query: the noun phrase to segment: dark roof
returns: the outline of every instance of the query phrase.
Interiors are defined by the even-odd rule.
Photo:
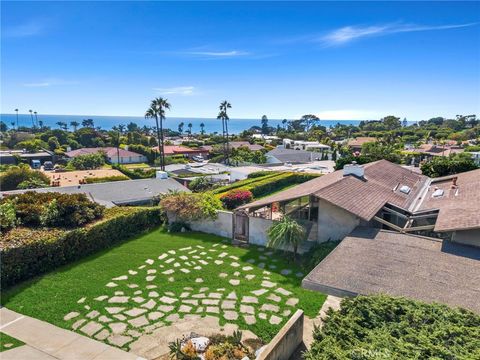
[[[396,296],[405,296],[429,302],[435,301],[454,306],[460,306],[480,313],[480,253],[480,249],[435,239],[369,228],[357,228],[347,237],[313,270],[303,279],[302,287],[337,296],[348,296],[384,293]]]
[[[288,149],[284,148],[276,148],[266,153],[266,156],[270,156],[275,158],[284,163],[308,163],[317,160],[321,160],[321,153],[301,150]]]
[[[20,193],[28,191],[49,192],[57,192],[70,194],[79,193],[84,193],[92,200],[107,206],[133,204],[145,202],[149,201],[159,194],[166,193],[170,190],[189,191],[188,189],[172,178],[162,179],[147,179],[131,180],[101,183],[72,186],[43,188],[39,189],[7,191],[1,193],[2,195]]]

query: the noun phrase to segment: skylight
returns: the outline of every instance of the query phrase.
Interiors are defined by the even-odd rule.
[[[438,189],[434,191],[432,195],[432,197],[440,197],[444,195],[444,190],[442,189]]]
[[[411,189],[409,186],[405,185],[404,185],[400,187],[399,191],[405,194],[410,194],[408,193],[412,190]]]

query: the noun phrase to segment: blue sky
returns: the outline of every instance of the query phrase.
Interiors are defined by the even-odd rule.
[[[16,107],[22,112],[32,109],[44,114],[80,114],[142,116],[150,100],[157,96],[166,96],[173,106],[169,115],[179,117],[215,117],[220,100],[227,99],[232,103],[231,118],[258,118],[265,114],[271,119],[295,118],[306,113],[314,113],[325,119],[373,119],[390,114],[417,120],[438,116],[480,113],[480,2],[474,2],[211,2],[170,2],[1,2],[1,37],[1,113],[12,113]]]

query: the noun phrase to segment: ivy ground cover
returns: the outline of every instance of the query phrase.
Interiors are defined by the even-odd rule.
[[[221,324],[230,323],[238,325],[240,329],[248,329],[265,341],[269,341],[297,309],[303,309],[306,315],[312,317],[317,315],[325,299],[325,295],[300,288],[303,275],[299,267],[286,261],[282,254],[267,248],[252,246],[245,248],[234,247],[225,239],[211,235],[199,233],[169,234],[160,229],[151,232],[27,282],[5,291],[3,298],[3,305],[15,311],[31,316],[127,350],[140,337],[191,314],[218,317]]]

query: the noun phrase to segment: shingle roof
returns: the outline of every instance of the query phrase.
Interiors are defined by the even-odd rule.
[[[270,156],[275,158],[284,163],[288,162],[289,163],[306,163],[317,160],[320,160],[321,156],[321,152],[315,152],[300,150],[289,149],[283,148],[276,148],[266,153],[266,157]]]
[[[117,147],[97,147],[95,148],[82,148],[70,151],[65,153],[65,155],[71,158],[77,156],[96,153],[101,152],[105,152],[108,157],[117,157]],[[143,155],[131,151],[119,148],[118,153],[120,157],[137,157]]]
[[[205,150],[201,148],[196,149],[190,148],[184,146],[176,145],[165,145],[164,148],[165,155],[186,154],[196,154],[205,152]],[[156,147],[152,147],[152,149],[158,151],[158,146],[154,146]]]
[[[470,247],[434,239],[369,228],[357,228],[347,237],[311,272],[303,280],[302,287],[338,296],[349,296],[361,294],[385,293],[396,296],[406,296],[429,302],[436,301],[455,306],[461,306],[480,313],[480,249]]]
[[[358,137],[348,141],[347,145],[353,147],[358,147],[368,142],[376,142],[377,140],[376,138],[372,137]]]

